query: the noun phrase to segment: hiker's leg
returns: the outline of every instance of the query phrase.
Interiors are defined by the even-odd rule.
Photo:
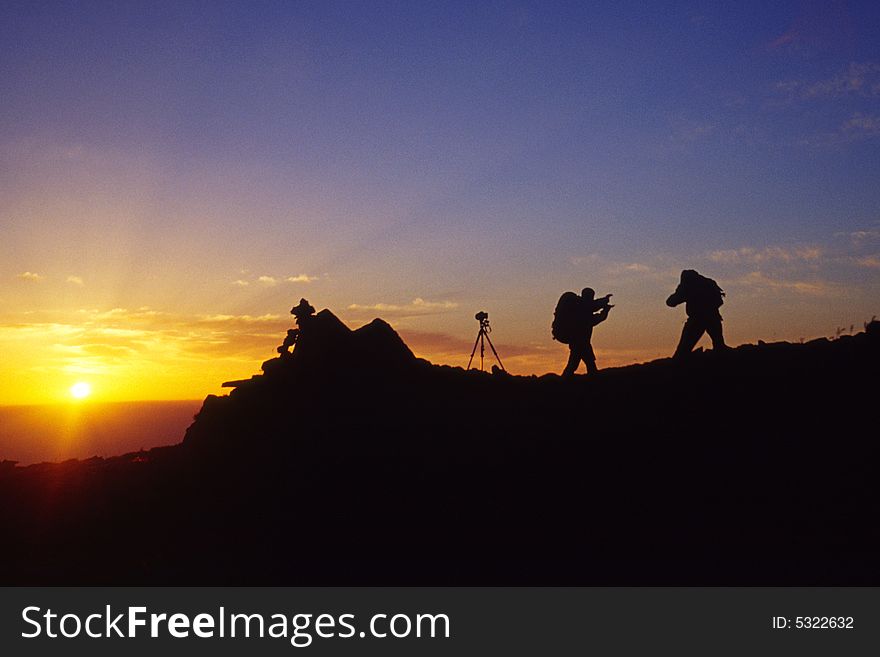
[[[713,350],[721,351],[727,348],[723,337],[722,322],[720,315],[716,318],[713,318],[706,323],[706,329],[712,341],[713,346]]]
[[[702,336],[705,330],[705,326],[702,321],[698,321],[693,318],[688,318],[682,330],[680,341],[674,355],[675,358],[680,358],[689,354],[696,345]]]
[[[572,376],[579,366],[581,358],[581,351],[575,343],[569,345],[570,353],[567,365],[563,371],[562,376]]]
[[[596,373],[598,370],[596,363],[596,358],[591,344],[588,344],[586,352],[584,356],[584,360],[587,370],[588,374]]]

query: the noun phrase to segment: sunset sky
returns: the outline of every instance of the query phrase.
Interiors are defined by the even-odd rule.
[[[417,354],[436,362],[465,366],[478,328],[474,312],[489,311],[495,344],[510,371],[523,374],[561,371],[568,351],[549,336],[553,309],[560,292],[591,286],[618,304],[593,337],[600,368],[671,355],[685,315],[663,305],[685,267],[715,278],[728,295],[722,310],[729,343],[831,336],[880,312],[880,3],[868,2],[691,3],[561,2],[175,2],[1,3],[0,15],[0,405],[68,400],[71,384],[87,382],[98,400],[199,399],[227,380],[256,374],[292,324],[289,309],[303,296],[355,327],[379,315],[394,326]]]

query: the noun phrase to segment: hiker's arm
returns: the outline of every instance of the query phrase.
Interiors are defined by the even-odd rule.
[[[684,296],[681,289],[681,284],[676,289],[674,293],[668,297],[666,301],[666,305],[670,307],[674,307],[684,302],[685,301]]]
[[[597,313],[592,316],[592,321],[594,326],[606,320],[608,316],[610,310],[610,306],[606,306]]]

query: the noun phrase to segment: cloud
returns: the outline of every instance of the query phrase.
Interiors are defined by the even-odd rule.
[[[78,276],[71,275],[67,277],[66,282],[80,286],[84,286],[84,282],[82,278]]]
[[[602,259],[600,255],[593,253],[583,256],[574,256],[569,259],[569,261],[573,266],[580,267],[586,265],[594,265],[600,262]]]
[[[18,279],[29,282],[37,282],[41,281],[45,279],[45,277],[37,273],[26,271],[17,275]]]
[[[851,117],[840,124],[836,129],[806,136],[798,140],[799,145],[810,147],[832,148],[880,137],[880,116],[867,114],[860,112],[854,112]]]
[[[597,254],[591,254],[584,256],[578,256],[570,258],[569,261],[574,267],[589,267],[611,275],[616,275],[626,273],[648,273],[656,270],[656,266],[642,262],[626,261],[610,261]],[[654,259],[659,261],[659,257]]]
[[[14,313],[0,316],[0,342],[7,345],[20,345],[24,348],[39,345],[47,353],[40,366],[52,371],[105,373],[140,370],[153,372],[157,376],[173,368],[209,367],[220,361],[228,361],[228,366],[246,371],[260,361],[273,356],[290,324],[289,320],[278,315],[198,315],[165,313],[146,308],[131,309],[114,308],[110,309],[84,309],[71,313],[44,311],[37,313]]]
[[[246,279],[238,279],[232,282],[232,285],[239,287],[248,287],[252,282],[258,284],[268,287],[272,287],[284,282],[297,284],[300,283],[310,283],[316,281],[320,277],[301,273],[301,274],[282,277],[267,275],[262,275],[250,281]]]
[[[648,273],[653,271],[653,267],[642,263],[634,262],[630,263],[610,263],[604,270],[609,274],[615,275],[625,273]]]
[[[273,324],[282,320],[282,316],[275,314],[265,314],[260,316],[216,314],[217,315],[202,315],[197,318],[197,321],[202,324],[214,324],[228,326],[234,324],[244,325],[265,324]]]
[[[880,255],[871,255],[863,257],[857,259],[856,262],[859,266],[867,268],[880,268]]]
[[[852,137],[861,138],[880,136],[880,116],[872,116],[859,113],[855,113],[852,117],[843,124],[841,129]]]
[[[733,281],[731,285],[760,289],[766,291],[780,291],[812,296],[828,296],[836,293],[836,287],[824,281],[788,280],[772,277],[761,271],[753,271]]]
[[[867,229],[862,229],[846,233],[836,233],[835,236],[840,237],[849,237],[852,242],[855,246],[860,246],[866,242],[871,242],[876,240],[880,240],[880,228],[869,228]]]
[[[880,96],[880,64],[873,62],[851,63],[846,70],[830,78],[814,81],[791,80],[779,82],[776,86],[777,90],[791,97],[806,100],[837,98],[856,95],[866,97]]]
[[[84,323],[91,324],[117,321],[124,322],[127,324],[149,322],[155,321],[156,318],[166,314],[152,309],[150,307],[144,306],[136,309],[129,309],[117,307],[104,311],[93,309],[79,309],[78,314]]]
[[[780,35],[767,45],[769,49],[775,49],[794,43],[798,38],[798,32],[793,28]]]
[[[138,353],[143,349],[141,345],[134,344],[126,345],[117,345],[102,343],[92,343],[79,346],[81,353],[91,356],[94,356],[116,360],[126,358]]]
[[[382,313],[388,316],[403,317],[435,314],[454,309],[458,307],[458,303],[450,301],[428,301],[418,297],[408,304],[401,305],[384,303],[379,303],[370,305],[352,304],[346,308],[350,311],[360,314],[365,313]]]
[[[774,262],[781,263],[788,263],[800,261],[818,261],[822,255],[822,250],[815,246],[807,246],[788,248],[775,246],[758,249],[751,247],[743,247],[736,249],[719,250],[710,252],[707,257],[712,262],[727,264],[733,264],[744,263],[757,264]]]

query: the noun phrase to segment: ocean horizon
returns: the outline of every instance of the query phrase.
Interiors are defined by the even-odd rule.
[[[21,465],[97,457],[108,457],[181,442],[188,427],[201,406],[202,400],[98,402],[0,406],[0,460],[16,461]]]

